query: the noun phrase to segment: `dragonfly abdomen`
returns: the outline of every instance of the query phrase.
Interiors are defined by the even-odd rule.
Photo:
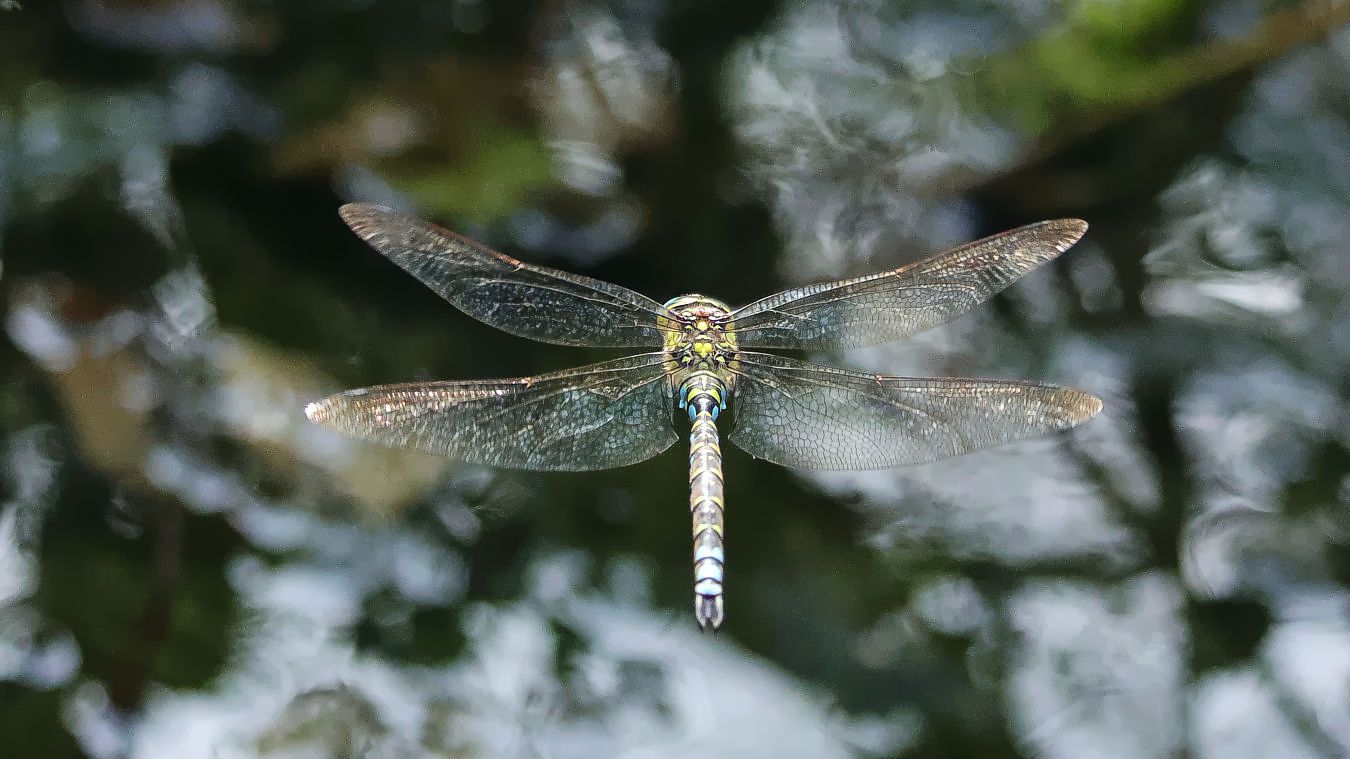
[[[696,618],[703,629],[719,627],[724,617],[723,582],[724,552],[724,490],[719,436],[716,423],[719,413],[726,407],[727,385],[716,375],[710,372],[696,372],[683,382],[680,393],[681,406],[687,408],[692,424],[690,436],[690,505],[693,528],[693,550],[695,593],[694,602]]]

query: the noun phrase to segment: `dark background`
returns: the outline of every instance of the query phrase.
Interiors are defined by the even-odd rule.
[[[1350,619],[1347,614],[1350,483],[1350,32],[1350,5],[1253,1],[700,3],[71,1],[0,3],[0,638],[0,754],[6,757],[367,756],[774,756],[1329,757],[1350,754]],[[684,454],[590,475],[491,471],[341,440],[304,422],[303,403],[340,388],[410,380],[510,376],[562,369],[609,354],[528,343],[469,320],[361,243],[335,215],[351,199],[407,208],[519,257],[619,283],[661,300],[694,290],[738,305],[790,285],[880,270],[1019,223],[1076,215],[1093,225],[1084,242],[973,314],[905,343],[813,359],[893,374],[1004,376],[1074,385],[1104,397],[1107,411],[1072,434],[887,473],[791,473],[727,447],[728,623],[719,635],[700,635],[692,618]]]

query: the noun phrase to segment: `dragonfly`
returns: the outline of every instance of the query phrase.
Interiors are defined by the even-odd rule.
[[[647,349],[634,355],[556,372],[509,379],[417,382],[348,390],[309,404],[304,411],[311,421],[349,436],[497,468],[551,471],[602,470],[646,461],[674,445],[684,415],[689,423],[689,505],[692,518],[695,618],[702,629],[716,629],[724,622],[724,486],[721,432],[749,455],[780,465],[811,470],[870,470],[922,463],[1070,428],[1098,414],[1103,402],[1088,393],[1056,385],[994,379],[898,377],[827,367],[766,350],[823,351],[886,343],[949,321],[995,295],[1025,274],[1062,254],[1086,233],[1087,223],[1074,219],[1043,221],[972,242],[913,264],[875,274],[786,290],[734,310],[720,300],[694,293],[660,303],[627,288],[585,276],[526,263],[415,217],[372,204],[342,205],[340,215],[358,236],[464,313],[506,333],[538,341],[580,347]]]

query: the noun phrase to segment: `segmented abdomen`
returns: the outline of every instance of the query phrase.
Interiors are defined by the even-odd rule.
[[[687,407],[692,424],[690,439],[690,504],[693,528],[693,549],[696,617],[703,628],[717,628],[723,622],[724,510],[722,461],[716,420],[726,401],[726,386],[716,375],[709,373],[696,373],[686,380],[681,389],[681,405]]]

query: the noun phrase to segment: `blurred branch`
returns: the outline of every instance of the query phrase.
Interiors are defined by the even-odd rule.
[[[1038,145],[1021,159],[1024,165],[1061,151],[1067,144],[1203,86],[1254,69],[1302,45],[1313,42],[1350,23],[1350,2],[1339,0],[1309,0],[1300,5],[1274,12],[1255,25],[1246,36],[1218,41],[1170,55],[1154,56],[1129,50],[1140,47],[1178,19],[1163,15],[1146,16],[1146,22],[1126,23],[1118,20],[1140,15],[1140,8],[1117,8],[1111,22],[1097,22],[1083,12],[1061,32],[1007,55],[985,60],[976,82],[977,102],[992,103],[988,110],[1008,114],[1038,140]]]
[[[114,661],[109,676],[109,696],[112,704],[125,713],[138,708],[142,702],[149,677],[160,651],[168,638],[174,598],[180,583],[182,540],[184,516],[182,506],[174,501],[146,494],[152,502],[152,587],[124,649]]]

